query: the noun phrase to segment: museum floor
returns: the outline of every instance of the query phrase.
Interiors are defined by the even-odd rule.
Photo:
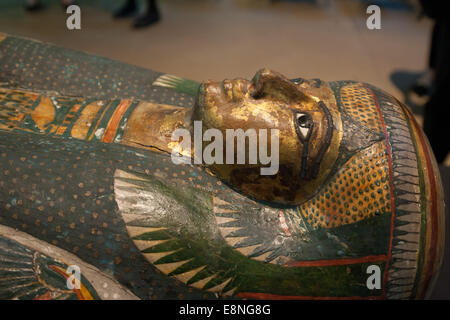
[[[291,77],[320,78],[327,81],[349,79],[368,82],[393,94],[401,100],[405,100],[401,84],[395,83],[396,75],[408,75],[413,77],[425,70],[428,54],[429,36],[432,24],[426,19],[419,20],[413,11],[398,7],[382,9],[381,30],[367,30],[366,23],[365,2],[353,0],[323,0],[299,2],[290,1],[272,3],[268,0],[159,0],[162,17],[161,22],[151,27],[136,31],[130,27],[131,20],[113,20],[110,13],[120,5],[120,1],[94,0],[79,0],[82,10],[82,31],[69,31],[66,27],[66,15],[57,1],[43,1],[50,5],[46,10],[32,14],[26,13],[16,0],[2,0],[0,6],[0,31],[42,40],[72,49],[81,50],[152,69],[196,80],[233,78],[238,77],[251,78],[258,69],[267,67]],[[437,282],[433,298],[450,299],[450,240],[448,235],[446,256],[440,278]],[[450,188],[450,157],[447,157],[446,166],[441,168],[448,200]],[[421,122],[421,108],[416,106],[413,110]],[[447,229],[450,236],[449,222]]]

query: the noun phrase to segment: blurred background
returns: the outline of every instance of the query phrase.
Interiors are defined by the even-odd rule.
[[[113,19],[112,14],[127,1],[121,0],[80,0],[75,2],[81,6],[81,30],[67,30],[65,22],[68,16],[64,11],[58,0],[41,0],[46,8],[37,12],[27,12],[24,8],[25,0],[0,0],[0,31],[33,38],[73,49],[85,51],[155,70],[199,81],[210,79],[218,80],[236,77],[251,78],[259,68],[268,67],[289,77],[320,78],[324,80],[356,80],[368,82],[402,98],[404,93],[391,80],[391,73],[401,70],[417,73],[423,72],[427,66],[430,38],[432,23],[430,19],[419,19],[419,6],[415,1],[401,0],[369,1],[355,0],[314,0],[292,1],[248,0],[157,0],[161,17],[159,23],[137,30],[132,28],[129,19]],[[367,14],[366,9],[369,4],[378,4],[381,8],[381,30],[369,30],[366,26]]]
[[[210,79],[217,80],[236,77],[251,78],[258,69],[266,66],[291,78],[319,78],[326,81],[339,80],[356,80],[370,83],[392,94],[411,108],[419,123],[423,123],[424,106],[428,99],[430,47],[433,21],[424,15],[418,0],[287,0],[156,0],[160,20],[144,28],[133,28],[133,19],[114,19],[112,15],[125,5],[126,0],[79,0],[74,2],[81,7],[81,30],[67,30],[66,21],[68,16],[58,0],[42,0],[43,10],[25,11],[26,0],[0,0],[0,31],[36,39],[72,49],[80,50],[115,59],[128,63],[198,81]],[[440,278],[437,283],[433,298],[450,298],[450,254],[447,254]],[[369,30],[365,24],[369,15],[365,11],[370,3],[381,7],[381,30]],[[450,158],[448,154],[440,166],[444,183],[450,185]],[[140,8],[147,1],[137,1]],[[450,188],[446,187],[447,199]],[[142,7],[141,13],[148,9]]]

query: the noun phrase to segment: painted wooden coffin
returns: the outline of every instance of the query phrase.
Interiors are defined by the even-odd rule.
[[[430,292],[442,261],[444,238],[444,208],[442,186],[434,157],[426,138],[408,108],[388,94],[368,84],[351,81],[289,80],[267,69],[258,72],[252,83],[245,80],[225,81],[221,86],[209,81],[203,84],[31,40],[0,34],[0,299],[204,299],[215,298],[312,299],[394,299],[425,298]],[[205,120],[206,125],[249,127],[270,118],[280,130],[280,173],[274,178],[257,178],[252,167],[211,166],[173,163],[170,154],[173,144],[168,138],[175,127],[186,126],[189,119]],[[67,286],[73,271],[81,276],[77,287]],[[229,101],[220,100],[228,84],[232,95]],[[377,273],[379,269],[379,287],[367,285]],[[307,121],[298,124],[299,115],[309,114]]]

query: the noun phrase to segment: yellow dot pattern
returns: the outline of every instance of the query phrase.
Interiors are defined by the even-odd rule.
[[[299,212],[313,229],[322,228],[331,228],[360,221],[367,218],[383,214],[390,211],[390,196],[389,173],[388,158],[385,152],[384,142],[379,142],[364,150],[349,159],[343,167],[318,195],[304,204],[297,207]]]
[[[365,127],[374,131],[381,132],[382,130],[381,124],[375,101],[368,88],[359,83],[345,86],[341,88],[340,92],[342,105],[349,116]]]

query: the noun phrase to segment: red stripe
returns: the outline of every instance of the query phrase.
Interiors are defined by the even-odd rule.
[[[381,110],[375,95],[372,90],[366,86],[367,90],[369,91],[372,96],[376,106],[385,137],[385,141],[388,152],[389,176],[390,193],[391,201],[391,217],[390,236],[388,253],[386,261],[386,266],[384,271],[383,284],[383,290],[385,296],[386,294],[386,285],[388,277],[389,264],[392,254],[392,244],[394,228],[395,210],[395,205],[393,179],[393,170],[392,153],[392,149],[390,143],[386,126],[383,118]]]
[[[371,296],[363,297],[359,296],[341,297],[327,297],[305,296],[288,296],[272,294],[265,293],[243,292],[239,292],[236,296],[241,298],[248,299],[252,299],[275,300],[368,300],[383,299],[383,296]]]
[[[288,267],[306,267],[329,266],[334,266],[354,264],[361,263],[373,262],[384,261],[387,259],[386,255],[374,255],[370,256],[367,256],[359,258],[349,258],[343,259],[327,260],[305,261],[292,261],[288,262],[283,266]]]
[[[109,143],[111,143],[114,137],[118,127],[121,119],[123,115],[130,105],[132,101],[126,100],[122,100],[121,102],[114,112],[108,124],[105,132],[102,139],[102,142]]]
[[[424,282],[427,287],[430,285],[430,281],[433,275],[434,265],[436,257],[437,247],[438,228],[437,205],[436,183],[431,159],[430,156],[430,150],[428,150],[424,137],[420,128],[414,117],[409,110],[405,108],[407,113],[413,124],[419,138],[425,155],[426,161],[427,172],[431,191],[427,194],[430,194],[432,198],[431,205],[431,244],[429,249],[430,251],[429,257],[430,256],[428,268],[427,268]],[[419,298],[423,299],[426,293],[427,289],[425,287],[421,294]]]

